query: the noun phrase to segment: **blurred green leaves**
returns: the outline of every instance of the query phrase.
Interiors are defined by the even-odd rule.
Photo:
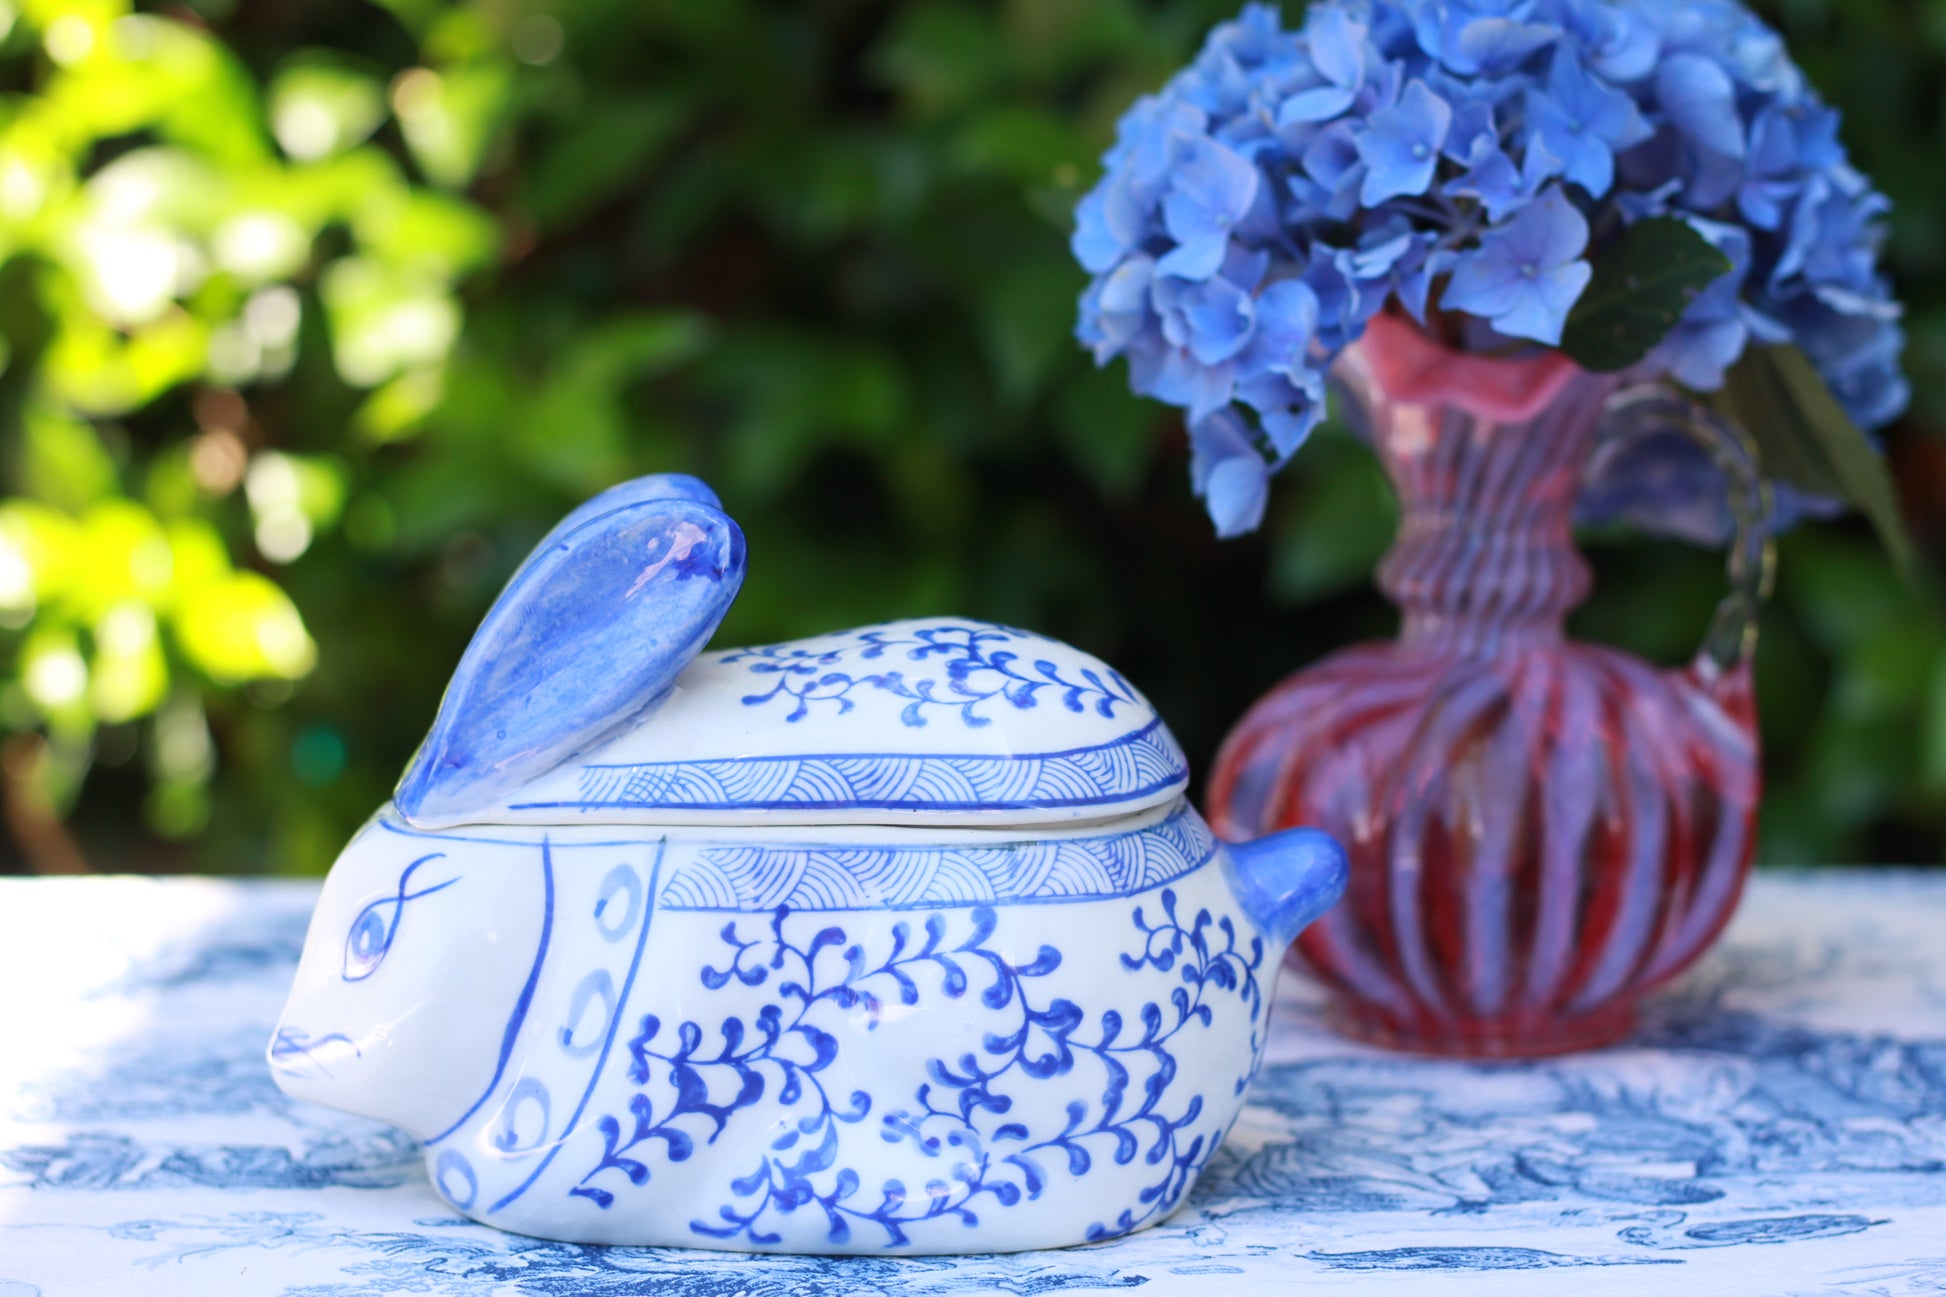
[[[56,815],[74,804],[100,728],[145,723],[153,773],[150,827],[171,836],[202,827],[206,782],[216,768],[203,716],[208,691],[299,680],[315,667],[318,647],[291,596],[255,564],[291,564],[343,513],[352,470],[328,425],[316,452],[272,450],[235,389],[285,380],[298,361],[308,300],[322,303],[340,379],[355,388],[439,371],[461,327],[455,284],[493,256],[497,227],[474,206],[413,179],[390,151],[367,142],[389,114],[385,82],[359,60],[325,51],[294,51],[263,87],[224,43],[202,27],[104,0],[34,0],[0,49],[29,88],[10,95],[0,116],[0,254],[26,269],[32,323],[9,329],[10,480],[16,494],[0,505],[0,616],[10,628],[0,693],[7,728],[51,736],[58,759],[26,761],[37,807]],[[469,63],[449,77],[423,67],[399,72],[390,94],[427,181],[454,186],[471,177],[506,99],[506,71]],[[192,415],[180,394],[200,384],[214,394]]]
[[[269,119],[275,138],[286,155],[298,161],[314,161],[337,154],[366,140],[387,116],[384,88],[378,78],[348,61],[319,51],[297,53],[276,75],[268,88]]]
[[[708,476],[749,534],[752,574],[722,633],[726,641],[775,639],[872,619],[951,611],[1034,625],[1110,658],[1158,702],[1201,770],[1233,717],[1284,672],[1392,624],[1367,579],[1394,517],[1375,464],[1353,437],[1322,432],[1279,480],[1263,535],[1220,546],[1188,491],[1180,426],[1085,359],[1069,334],[1081,278],[1064,248],[1069,215],[1122,108],[1180,64],[1233,0],[914,0],[876,5],[606,0],[386,0],[379,7],[206,0],[149,13],[109,0],[31,0],[0,44],[0,474],[0,787],[11,823],[72,824],[83,854],[106,866],[318,871],[392,786],[479,615],[519,558],[569,506],[620,478],[672,468]],[[1932,603],[1892,582],[1851,523],[1792,535],[1760,655],[1772,796],[1764,851],[1786,859],[1936,856],[1946,832],[1946,651]],[[1916,373],[1946,375],[1946,246],[1927,223],[1946,206],[1910,169],[1936,152],[1936,107],[1919,95],[1946,55],[1880,16],[1829,25],[1797,50],[1850,115],[1855,152],[1902,204],[1893,248],[1913,314]],[[1710,554],[1606,545],[1588,632],[1670,657],[1694,644],[1720,586]],[[1853,56],[1905,60],[1898,76],[1851,72]],[[1922,418],[1946,413],[1937,382],[1918,393]]]

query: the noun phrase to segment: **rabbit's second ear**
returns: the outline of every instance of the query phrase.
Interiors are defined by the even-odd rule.
[[[712,504],[678,496],[625,502],[549,538],[520,569],[487,614],[454,673],[433,727],[397,788],[396,804],[403,815],[421,825],[456,824],[493,808],[520,786],[612,736],[660,697],[711,636],[735,597],[745,570],[744,540],[735,522]]]

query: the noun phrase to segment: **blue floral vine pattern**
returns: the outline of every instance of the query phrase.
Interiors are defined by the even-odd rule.
[[[1031,984],[1061,967],[1061,951],[1045,945],[1026,963],[1013,963],[991,944],[999,916],[986,905],[965,912],[963,936],[948,935],[961,920],[935,911],[919,926],[895,924],[890,952],[875,962],[837,926],[820,927],[806,940],[785,933],[791,907],[777,906],[762,937],[745,937],[733,919],[718,934],[732,952],[728,965],[701,970],[704,988],[771,988],[755,1014],[726,1017],[714,1034],[692,1019],[670,1030],[647,1014],[630,1042],[632,1095],[627,1119],[601,1116],[602,1158],[569,1192],[609,1208],[622,1184],[648,1184],[655,1143],[668,1163],[683,1162],[771,1094],[765,1125],[784,1130],[758,1165],[729,1185],[736,1200],[689,1224],[698,1235],[765,1246],[781,1241],[766,1220],[805,1209],[822,1213],[831,1243],[848,1244],[860,1227],[876,1227],[885,1248],[904,1246],[914,1224],[950,1218],[975,1226],[983,1197],[1002,1209],[1039,1197],[1048,1184],[1050,1162],[1085,1177],[1101,1156],[1154,1169],[1135,1207],[1089,1227],[1091,1241],[1120,1236],[1172,1211],[1224,1134],[1192,1131],[1204,1109],[1203,1095],[1174,1095],[1177,1037],[1193,1024],[1211,1026],[1213,989],[1234,995],[1252,1021],[1251,1068],[1234,1081],[1240,1094],[1261,1055],[1263,941],[1203,909],[1185,921],[1172,888],[1163,888],[1154,922],[1139,903],[1130,915],[1142,945],[1120,959],[1126,971],[1153,970],[1176,977],[1166,1003],[1146,1002],[1130,1024],[1113,1008],[1089,1018],[1073,999],[1035,996]],[[818,1005],[865,1013],[868,1031],[878,1027],[889,999],[909,1008],[923,999],[918,970],[928,966],[949,1001],[974,993],[985,1010],[1017,1014],[1013,1031],[986,1035],[981,1054],[931,1060],[909,1107],[881,1109],[879,1135],[939,1160],[939,1174],[916,1186],[891,1178],[869,1191],[856,1171],[838,1164],[840,1128],[865,1122],[876,1102],[864,1089],[834,1096],[826,1078],[840,1051],[840,1039],[808,1019]],[[1068,1075],[1083,1056],[1097,1062],[1108,1079],[1097,1104],[1074,1098],[1059,1131],[1035,1131],[1008,1116],[1014,1101],[1000,1082],[1033,1084]]]
[[[1024,632],[988,623],[953,623],[901,633],[888,629],[862,631],[853,643],[822,651],[784,644],[735,650],[718,659],[724,663],[744,663],[754,675],[774,678],[769,690],[742,697],[745,706],[760,706],[784,697],[794,701],[786,722],[803,721],[814,704],[831,704],[839,715],[853,710],[855,691],[868,688],[907,700],[900,719],[911,728],[928,724],[928,710],[957,713],[963,724],[976,729],[993,720],[978,709],[998,698],[1020,710],[1036,707],[1044,690],[1057,692],[1062,706],[1075,713],[1091,709],[1104,718],[1114,718],[1116,705],[1136,705],[1135,691],[1112,669],[1081,668],[1073,679],[1045,657],[1030,661],[1003,645],[1046,642]],[[944,666],[945,675],[910,678],[902,668],[864,675],[838,668],[854,658],[860,661],[890,660]]]

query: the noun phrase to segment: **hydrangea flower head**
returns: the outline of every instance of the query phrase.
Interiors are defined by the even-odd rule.
[[[1441,303],[1444,307],[1488,320],[1499,334],[1556,344],[1568,312],[1591,277],[1592,269],[1582,257],[1588,242],[1588,222],[1555,184],[1530,202],[1520,203],[1512,216],[1483,233],[1478,251],[1458,260]]]
[[[1212,31],[1197,58],[1123,117],[1101,180],[1077,207],[1072,252],[1094,278],[1082,298],[1077,333],[1101,364],[1125,356],[1133,389],[1186,410],[1193,443],[1193,480],[1223,535],[1252,529],[1262,515],[1268,476],[1296,452],[1323,415],[1324,377],[1333,359],[1388,304],[1425,324],[1429,309],[1472,318],[1467,338],[1555,346],[1592,273],[1589,258],[1598,240],[1647,217],[1677,216],[1725,254],[1732,268],[1699,296],[1641,368],[1706,391],[1751,343],[1794,342],[1810,357],[1854,419],[1869,430],[1893,418],[1906,404],[1898,310],[1876,260],[1886,202],[1850,164],[1838,140],[1837,115],[1818,101],[1772,31],[1735,0],[1314,0],[1300,29],[1285,29],[1273,7],[1255,3]],[[1626,500],[1640,522],[1644,493],[1613,482],[1590,502]]]

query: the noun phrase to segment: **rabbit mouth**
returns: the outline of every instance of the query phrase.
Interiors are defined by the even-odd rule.
[[[315,1035],[299,1027],[280,1025],[269,1047],[268,1056],[273,1072],[291,1079],[314,1079],[331,1078],[334,1074],[334,1065],[341,1066],[362,1056],[357,1044],[341,1031]]]

